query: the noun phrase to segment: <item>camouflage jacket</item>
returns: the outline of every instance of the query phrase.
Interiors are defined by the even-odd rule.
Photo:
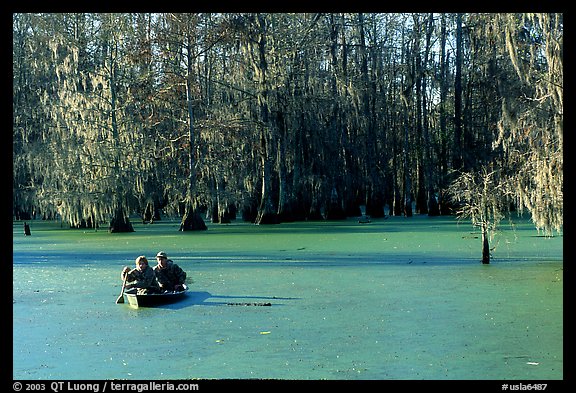
[[[126,281],[133,287],[138,288],[152,288],[157,289],[159,288],[153,268],[147,266],[142,272],[137,269],[133,269],[127,273],[127,277]]]
[[[154,266],[154,271],[156,275],[156,278],[162,289],[169,290],[173,290],[174,286],[178,284],[184,284],[187,274],[176,264],[172,260],[168,260],[166,268],[162,268],[158,265]]]

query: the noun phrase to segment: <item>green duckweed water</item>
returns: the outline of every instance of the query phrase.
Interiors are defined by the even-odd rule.
[[[238,222],[228,225],[209,225],[209,230],[202,233],[178,232],[178,222],[164,221],[149,225],[135,224],[135,233],[111,234],[105,231],[62,230],[56,222],[31,221],[32,236],[24,236],[21,221],[13,224],[13,379],[277,379],[461,380],[514,379],[528,380],[563,379],[563,260],[562,237],[542,238],[527,219],[511,228],[503,224],[495,237],[492,264],[482,266],[479,234],[467,223],[458,224],[452,217],[415,216],[411,218],[393,217],[361,225],[356,221],[289,223],[264,227]],[[114,303],[121,290],[120,270],[141,254],[152,257],[162,249],[189,274],[192,293],[181,302],[160,307],[135,309]],[[272,306],[233,306],[229,303],[268,303]]]

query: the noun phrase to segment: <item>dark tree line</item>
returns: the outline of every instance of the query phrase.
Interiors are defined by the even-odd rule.
[[[148,223],[166,216],[182,217],[181,230],[205,229],[204,217],[223,224],[239,215],[245,220],[261,224],[302,220],[337,219],[360,215],[360,205],[373,217],[384,217],[386,206],[393,215],[466,213],[465,207],[489,202],[470,190],[469,176],[489,176],[491,186],[500,190],[492,207],[528,210],[537,228],[550,232],[562,229],[563,201],[563,93],[563,22],[561,14],[207,14],[65,14],[13,14],[13,206],[15,219],[37,216],[48,219],[60,217],[72,227],[96,227],[105,223],[112,231],[131,231],[130,215],[138,214]]]

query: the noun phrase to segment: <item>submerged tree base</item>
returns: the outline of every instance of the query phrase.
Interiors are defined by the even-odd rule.
[[[482,263],[485,264],[489,264],[490,262],[490,252],[488,236],[487,229],[483,229],[482,236],[482,240],[483,244],[482,249]]]
[[[132,225],[129,220],[123,220],[121,221],[113,220],[110,225],[109,228],[109,232],[112,233],[133,232],[134,232],[133,226]]]
[[[111,221],[109,227],[109,232],[112,233],[131,232],[135,232],[129,218],[124,215],[124,210],[121,208],[117,209],[114,217]]]
[[[178,231],[187,231],[206,230],[208,229],[204,221],[201,216],[198,212],[195,212],[191,214],[186,214],[183,218]]]
[[[280,222],[278,215],[275,213],[263,213],[259,214],[256,220],[256,224],[262,225],[275,224],[279,224]]]

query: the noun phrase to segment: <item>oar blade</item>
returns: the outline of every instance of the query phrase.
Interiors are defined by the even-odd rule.
[[[124,275],[123,282],[121,290],[121,294],[119,296],[116,301],[116,304],[119,304],[124,303],[124,291],[126,286],[127,276],[128,275]]]

